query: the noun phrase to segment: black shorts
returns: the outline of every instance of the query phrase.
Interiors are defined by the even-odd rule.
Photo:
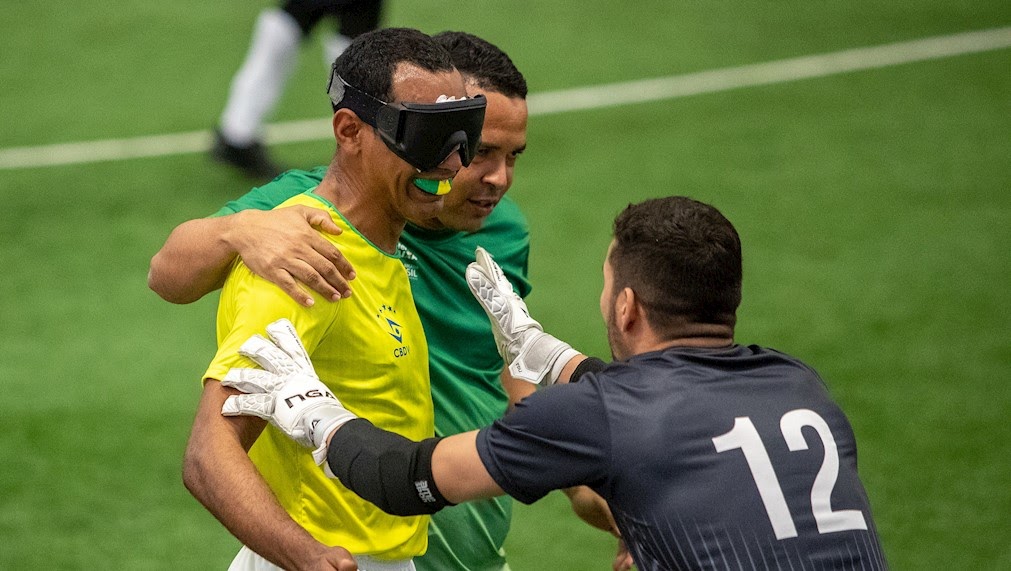
[[[321,19],[328,17],[335,18],[339,25],[338,29],[340,34],[352,38],[378,27],[381,15],[382,0],[288,0],[282,3],[281,8],[296,20],[304,35],[308,35]]]

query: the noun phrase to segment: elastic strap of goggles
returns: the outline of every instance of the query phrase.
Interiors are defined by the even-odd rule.
[[[363,122],[373,127],[377,127],[377,117],[379,110],[384,107],[385,103],[350,85],[339,76],[334,68],[331,74],[328,90],[328,94],[335,108],[347,108],[355,112]]]

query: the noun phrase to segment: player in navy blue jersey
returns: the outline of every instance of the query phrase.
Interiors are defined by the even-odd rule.
[[[304,366],[285,376],[254,370],[256,381],[239,388],[256,394],[238,396],[230,411],[263,416],[297,438],[338,417],[344,423],[312,438],[314,446],[329,442],[324,469],[361,496],[394,515],[429,513],[454,503],[506,493],[529,504],[554,489],[586,484],[606,499],[638,569],[885,569],[886,565],[866,495],[857,473],[855,437],[848,421],[813,368],[773,349],[735,344],[734,335],[742,281],[741,244],[735,228],[717,209],[686,197],[668,197],[629,206],[615,221],[614,237],[604,264],[604,285],[600,303],[614,360],[610,365],[575,353],[568,345],[543,332],[490,257],[479,249],[476,262],[468,268],[468,282],[493,323],[500,351],[515,377],[547,382],[575,380],[543,389],[519,403],[512,413],[482,430],[417,443],[381,430],[349,413],[329,393],[312,392],[314,373]],[[283,351],[278,347],[274,360],[298,362]]]

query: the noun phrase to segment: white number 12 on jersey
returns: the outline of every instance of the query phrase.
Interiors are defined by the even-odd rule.
[[[828,425],[820,415],[808,409],[796,409],[785,414],[780,421],[781,432],[791,451],[806,450],[808,446],[802,434],[802,428],[806,426],[814,428],[822,440],[824,451],[823,463],[813,483],[811,494],[811,507],[820,534],[858,529],[867,530],[865,518],[860,510],[846,510],[832,511],[831,506],[831,494],[838,476],[839,460],[837,447]],[[749,417],[736,417],[734,427],[728,432],[712,439],[718,453],[740,448],[743,452],[776,536],[780,540],[794,537],[798,535],[779,482],[763,442]]]

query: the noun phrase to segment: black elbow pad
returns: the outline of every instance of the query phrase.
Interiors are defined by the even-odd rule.
[[[344,424],[332,437],[328,449],[328,466],[343,485],[388,514],[402,516],[431,514],[451,504],[439,493],[432,476],[432,455],[440,438],[431,438],[418,442],[378,428],[365,419],[357,419]]]
[[[592,357],[588,357],[578,364],[573,371],[569,381],[573,383],[578,381],[585,373],[596,373],[604,369],[608,365],[599,358]]]

